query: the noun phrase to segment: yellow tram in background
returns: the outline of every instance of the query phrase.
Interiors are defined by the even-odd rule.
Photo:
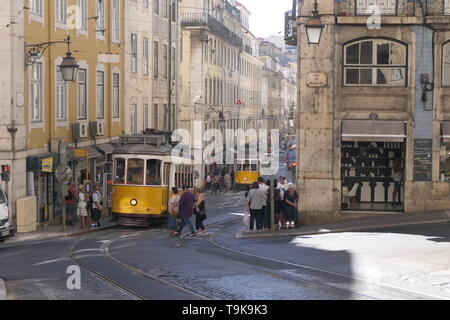
[[[120,226],[149,226],[154,221],[166,217],[168,213],[168,200],[172,193],[171,189],[175,186],[181,190],[184,185],[192,190],[194,183],[194,166],[190,164],[176,164],[181,162],[172,157],[172,147],[169,134],[139,134],[121,137],[121,145],[115,149],[113,154],[114,170],[114,175],[112,191],[112,213]],[[184,163],[189,162],[184,159]]]
[[[257,181],[260,176],[260,161],[257,159],[236,159],[235,168],[235,172],[234,181],[237,188],[241,187],[250,186],[253,182]]]

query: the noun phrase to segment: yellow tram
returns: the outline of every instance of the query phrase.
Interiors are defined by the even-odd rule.
[[[193,189],[194,179],[194,172],[193,165],[188,164],[184,165],[174,163],[175,159],[172,155],[172,145],[164,135],[159,134],[144,134],[140,135],[122,136],[122,144],[113,152],[114,172],[114,177],[112,191],[112,212],[119,225],[128,226],[149,226],[152,221],[166,217],[168,212],[168,201],[171,194],[171,188],[176,185],[181,191],[182,185]]]
[[[250,185],[254,182],[257,181],[260,175],[260,161],[257,159],[236,159],[235,170],[234,182],[236,187],[240,187]]]

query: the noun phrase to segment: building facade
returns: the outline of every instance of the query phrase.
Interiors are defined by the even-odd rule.
[[[102,192],[108,193],[107,182],[111,169],[110,158],[113,148],[112,144],[123,131],[123,98],[124,70],[120,45],[123,40],[123,1],[51,0],[33,0],[26,5],[21,1],[11,4],[10,27],[6,28],[13,35],[10,42],[15,48],[10,48],[2,44],[11,59],[11,82],[17,91],[10,90],[13,104],[4,110],[14,110],[4,122],[12,124],[12,129],[17,128],[13,144],[6,147],[5,156],[12,164],[10,188],[16,191],[10,193],[13,222],[15,217],[14,202],[29,195],[37,198],[36,223],[49,223],[61,221],[63,201],[62,191],[63,184],[57,176],[57,170],[67,159],[73,173],[73,180],[77,183],[89,180],[103,185]],[[80,67],[76,81],[64,82],[59,66],[68,49]],[[78,158],[74,149],[80,149],[87,154],[88,162],[83,158]],[[65,41],[69,35],[69,49]],[[68,150],[66,158],[60,154]]]
[[[203,123],[203,130],[217,129],[224,133],[225,129],[242,129],[255,128],[258,122],[262,68],[262,64],[257,58],[257,40],[248,30],[248,10],[238,3],[222,0],[199,1],[188,0],[183,2],[183,8],[181,16],[182,34],[182,45],[183,49],[181,63],[182,98],[180,114],[180,127],[194,134],[197,121]],[[203,184],[206,172],[220,162],[222,155],[217,158],[206,159],[205,165],[199,165],[196,169],[199,174],[195,184],[199,186]],[[204,141],[195,141],[193,152],[197,152],[202,157],[205,145]],[[236,143],[245,144],[244,139]]]
[[[324,26],[319,45],[309,44],[304,24],[308,21],[315,1],[298,1],[298,13],[297,23],[287,23],[286,39],[297,44],[299,53],[298,92],[299,107],[296,119],[298,137],[298,186],[300,194],[300,215],[306,224],[336,220],[344,210],[383,211],[395,211],[407,213],[445,209],[450,208],[449,159],[449,102],[450,8],[449,1],[426,2],[401,0],[377,1],[379,17],[374,16],[373,1],[339,1],[325,0],[318,3],[319,15]]]

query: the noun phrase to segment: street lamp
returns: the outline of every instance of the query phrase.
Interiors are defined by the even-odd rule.
[[[324,26],[321,22],[320,15],[319,17],[318,11],[318,7],[317,0],[315,0],[314,7],[313,11],[312,9],[312,14],[305,25],[305,27],[308,39],[308,43],[311,44],[319,44],[321,36]]]
[[[74,82],[76,80],[78,71],[79,69],[79,65],[77,64],[75,59],[70,51],[70,38],[68,35],[67,40],[68,50],[66,53],[66,57],[64,57],[62,62],[60,66],[59,65],[64,81],[68,82],[70,81]]]

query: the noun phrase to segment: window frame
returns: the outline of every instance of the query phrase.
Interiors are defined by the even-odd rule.
[[[80,68],[78,72],[77,79],[77,119],[80,120],[86,120],[88,117],[88,91],[87,87],[88,75],[88,70],[83,68]],[[84,92],[84,107],[82,111],[83,111],[84,115],[80,115],[80,86],[81,86]],[[84,81],[80,81],[80,71],[85,74],[85,76]]]
[[[408,87],[409,67],[409,45],[406,43],[396,39],[384,37],[365,37],[363,38],[353,39],[344,43],[342,46],[342,87],[378,87],[397,88]],[[346,73],[347,69],[372,69],[372,80],[377,77],[374,71],[381,69],[395,69],[395,68],[405,70],[404,80],[404,84],[400,85],[384,84],[373,83],[369,84],[364,83],[362,84],[346,84]],[[394,43],[404,48],[404,64],[377,64],[377,42],[386,41]],[[347,64],[346,49],[353,45],[368,41],[372,41],[372,49],[373,51],[372,64]]]

